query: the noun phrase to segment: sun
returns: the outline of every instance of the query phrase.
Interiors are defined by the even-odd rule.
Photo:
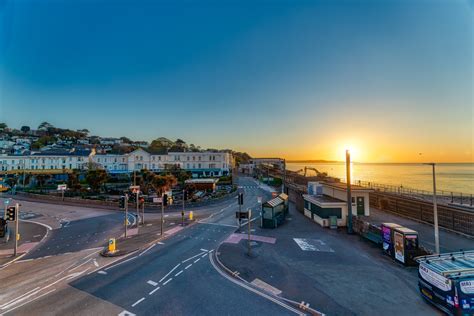
[[[339,148],[337,155],[343,158],[341,160],[345,161],[346,157],[346,151],[348,150],[350,154],[351,160],[352,161],[358,161],[359,158],[360,160],[360,151],[358,147],[352,143],[346,143],[342,145]]]

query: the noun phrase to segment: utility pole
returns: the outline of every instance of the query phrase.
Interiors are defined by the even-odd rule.
[[[124,220],[125,226],[125,238],[127,238],[127,234],[128,218],[128,194],[125,194],[125,222]]]
[[[16,203],[15,206],[15,237],[14,252],[14,256],[18,255],[17,254],[18,247],[19,231],[19,223],[18,225],[19,219],[19,213],[20,207],[19,203]]]
[[[433,187],[433,206],[434,224],[435,244],[435,250],[436,254],[440,254],[439,233],[438,219],[437,204],[436,181],[435,170],[435,163],[428,163],[425,165],[431,165],[432,167]]]
[[[346,171],[347,191],[347,198],[348,218],[348,224],[347,229],[348,227],[348,233],[351,234],[353,233],[352,220],[352,207],[351,186],[351,173],[350,158],[350,154],[349,150],[346,150]]]
[[[161,222],[160,220],[161,226],[160,235],[163,236],[163,226],[164,210],[164,193],[162,193],[162,201],[161,206],[162,204],[161,211]]]
[[[286,176],[286,159],[284,159],[283,162],[283,169],[284,167],[283,174],[282,190],[282,193],[285,193],[284,188],[285,188]]]

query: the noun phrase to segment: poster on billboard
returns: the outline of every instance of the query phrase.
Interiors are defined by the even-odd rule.
[[[405,264],[404,251],[403,234],[396,232],[394,232],[394,243],[395,255],[395,259]]]
[[[382,227],[383,247],[383,248],[385,251],[389,251],[390,246],[392,242],[391,239],[391,230],[389,227],[383,226]]]

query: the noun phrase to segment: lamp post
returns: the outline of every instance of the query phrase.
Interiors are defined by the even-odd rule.
[[[349,234],[353,234],[352,211],[352,207],[351,186],[351,177],[350,154],[349,150],[346,150],[346,172],[347,192],[347,199],[348,217],[348,221],[347,230]]]
[[[435,163],[425,163],[425,165],[431,165],[432,167],[433,187],[433,206],[434,224],[435,244],[435,251],[438,255],[440,253],[439,236],[438,216],[437,207],[437,201],[436,186],[435,167]]]

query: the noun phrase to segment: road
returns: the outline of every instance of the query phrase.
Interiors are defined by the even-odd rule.
[[[219,243],[228,237],[237,227],[235,212],[239,208],[235,199],[213,208],[209,215],[189,227],[154,245],[140,253],[136,253],[122,259],[99,258],[93,250],[88,251],[74,252],[83,260],[75,262],[73,266],[66,266],[66,261],[55,269],[50,266],[53,257],[36,260],[29,258],[18,265],[33,266],[41,262],[50,268],[51,281],[26,288],[4,302],[0,296],[0,309],[2,313],[20,315],[33,314],[105,314],[109,315],[200,314],[212,315],[271,314],[289,314],[294,313],[283,306],[266,299],[231,282],[217,272],[211,259],[212,253]],[[245,208],[258,206],[257,197],[266,193],[258,188],[252,178],[241,178],[239,184],[245,192]],[[94,235],[85,235],[85,242],[92,240],[91,245],[97,240]],[[43,254],[49,253],[47,249],[38,251]],[[62,238],[60,233],[50,238]],[[26,296],[30,302],[22,301]],[[258,216],[258,212],[253,212],[254,216]]]

